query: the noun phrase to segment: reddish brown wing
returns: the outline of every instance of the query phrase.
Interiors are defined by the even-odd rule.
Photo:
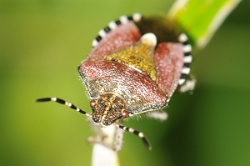
[[[156,64],[157,76],[157,83],[160,89],[170,98],[174,92],[178,85],[178,82],[180,78],[182,69],[183,69],[183,49],[181,44],[177,43],[160,43],[156,49],[154,56],[155,66]]]
[[[125,48],[132,45],[139,39],[141,35],[138,28],[135,25],[132,21],[130,21],[124,24],[118,25],[117,26],[117,27],[106,34],[105,36],[91,52],[87,60],[94,61],[102,60],[108,55],[123,48]]]

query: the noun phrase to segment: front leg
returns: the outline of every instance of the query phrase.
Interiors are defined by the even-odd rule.
[[[195,90],[194,89],[194,88],[196,84],[196,80],[194,78],[190,78],[190,79],[185,81],[185,83],[179,86],[177,90],[177,92],[185,93],[184,92]]]
[[[120,151],[122,147],[123,141],[123,135],[124,131],[122,129],[118,128],[114,125],[109,126],[105,127],[102,127],[93,123],[92,119],[89,119],[88,122],[89,122],[91,126],[97,134],[96,136],[92,136],[88,138],[88,142],[92,143],[93,144],[100,144],[114,151]]]
[[[152,118],[163,121],[167,119],[168,118],[168,114],[166,112],[162,111],[152,111],[154,112],[150,112],[146,113],[146,116]]]

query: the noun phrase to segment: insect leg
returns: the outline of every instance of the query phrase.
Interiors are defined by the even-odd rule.
[[[196,80],[193,78],[188,78],[190,79],[186,80],[184,84],[183,84],[179,87],[178,88],[178,92],[182,92],[181,93],[194,90],[195,84],[196,84]]]
[[[162,111],[154,111],[146,113],[146,116],[152,118],[159,120],[163,120],[162,121],[167,119],[168,118],[168,114],[166,112]]]
[[[120,151],[122,147],[123,141],[123,136],[124,130],[120,129],[113,125],[105,127],[102,127],[95,124],[90,120],[89,122],[90,124],[96,132],[97,134],[96,136],[92,136],[88,138],[89,143],[96,144],[100,144],[108,148],[113,150],[114,151]]]
[[[115,135],[115,139],[114,143],[113,147],[114,145],[113,149],[116,151],[120,151],[122,148],[123,142],[123,138],[124,130],[123,130],[119,128],[117,128]]]

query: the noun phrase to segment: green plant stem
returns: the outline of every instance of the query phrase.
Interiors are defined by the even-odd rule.
[[[220,26],[225,19],[230,13],[237,5],[241,0],[202,0],[204,1],[198,0],[177,0],[171,9],[168,14],[170,18],[176,21],[177,25],[185,32],[187,33],[193,45],[199,48],[203,48],[209,41]]]

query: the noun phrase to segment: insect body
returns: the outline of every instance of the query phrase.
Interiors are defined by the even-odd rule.
[[[120,120],[137,115],[159,110],[167,106],[171,97],[178,87],[181,87],[185,82],[190,70],[189,66],[192,60],[191,51],[191,47],[185,34],[177,32],[176,28],[165,23],[165,18],[144,18],[139,14],[135,14],[129,17],[123,16],[118,20],[110,23],[107,27],[101,30],[96,38],[92,41],[93,48],[88,57],[78,66],[78,71],[86,87],[91,100],[90,105],[92,109],[92,114],[89,114],[70,103],[58,98],[46,98],[38,99],[39,102],[48,101],[53,101],[64,104],[77,111],[91,117],[94,123],[103,127],[112,125],[135,134],[139,136],[148,148],[151,147],[142,132],[129,128],[125,127],[120,124]]]

